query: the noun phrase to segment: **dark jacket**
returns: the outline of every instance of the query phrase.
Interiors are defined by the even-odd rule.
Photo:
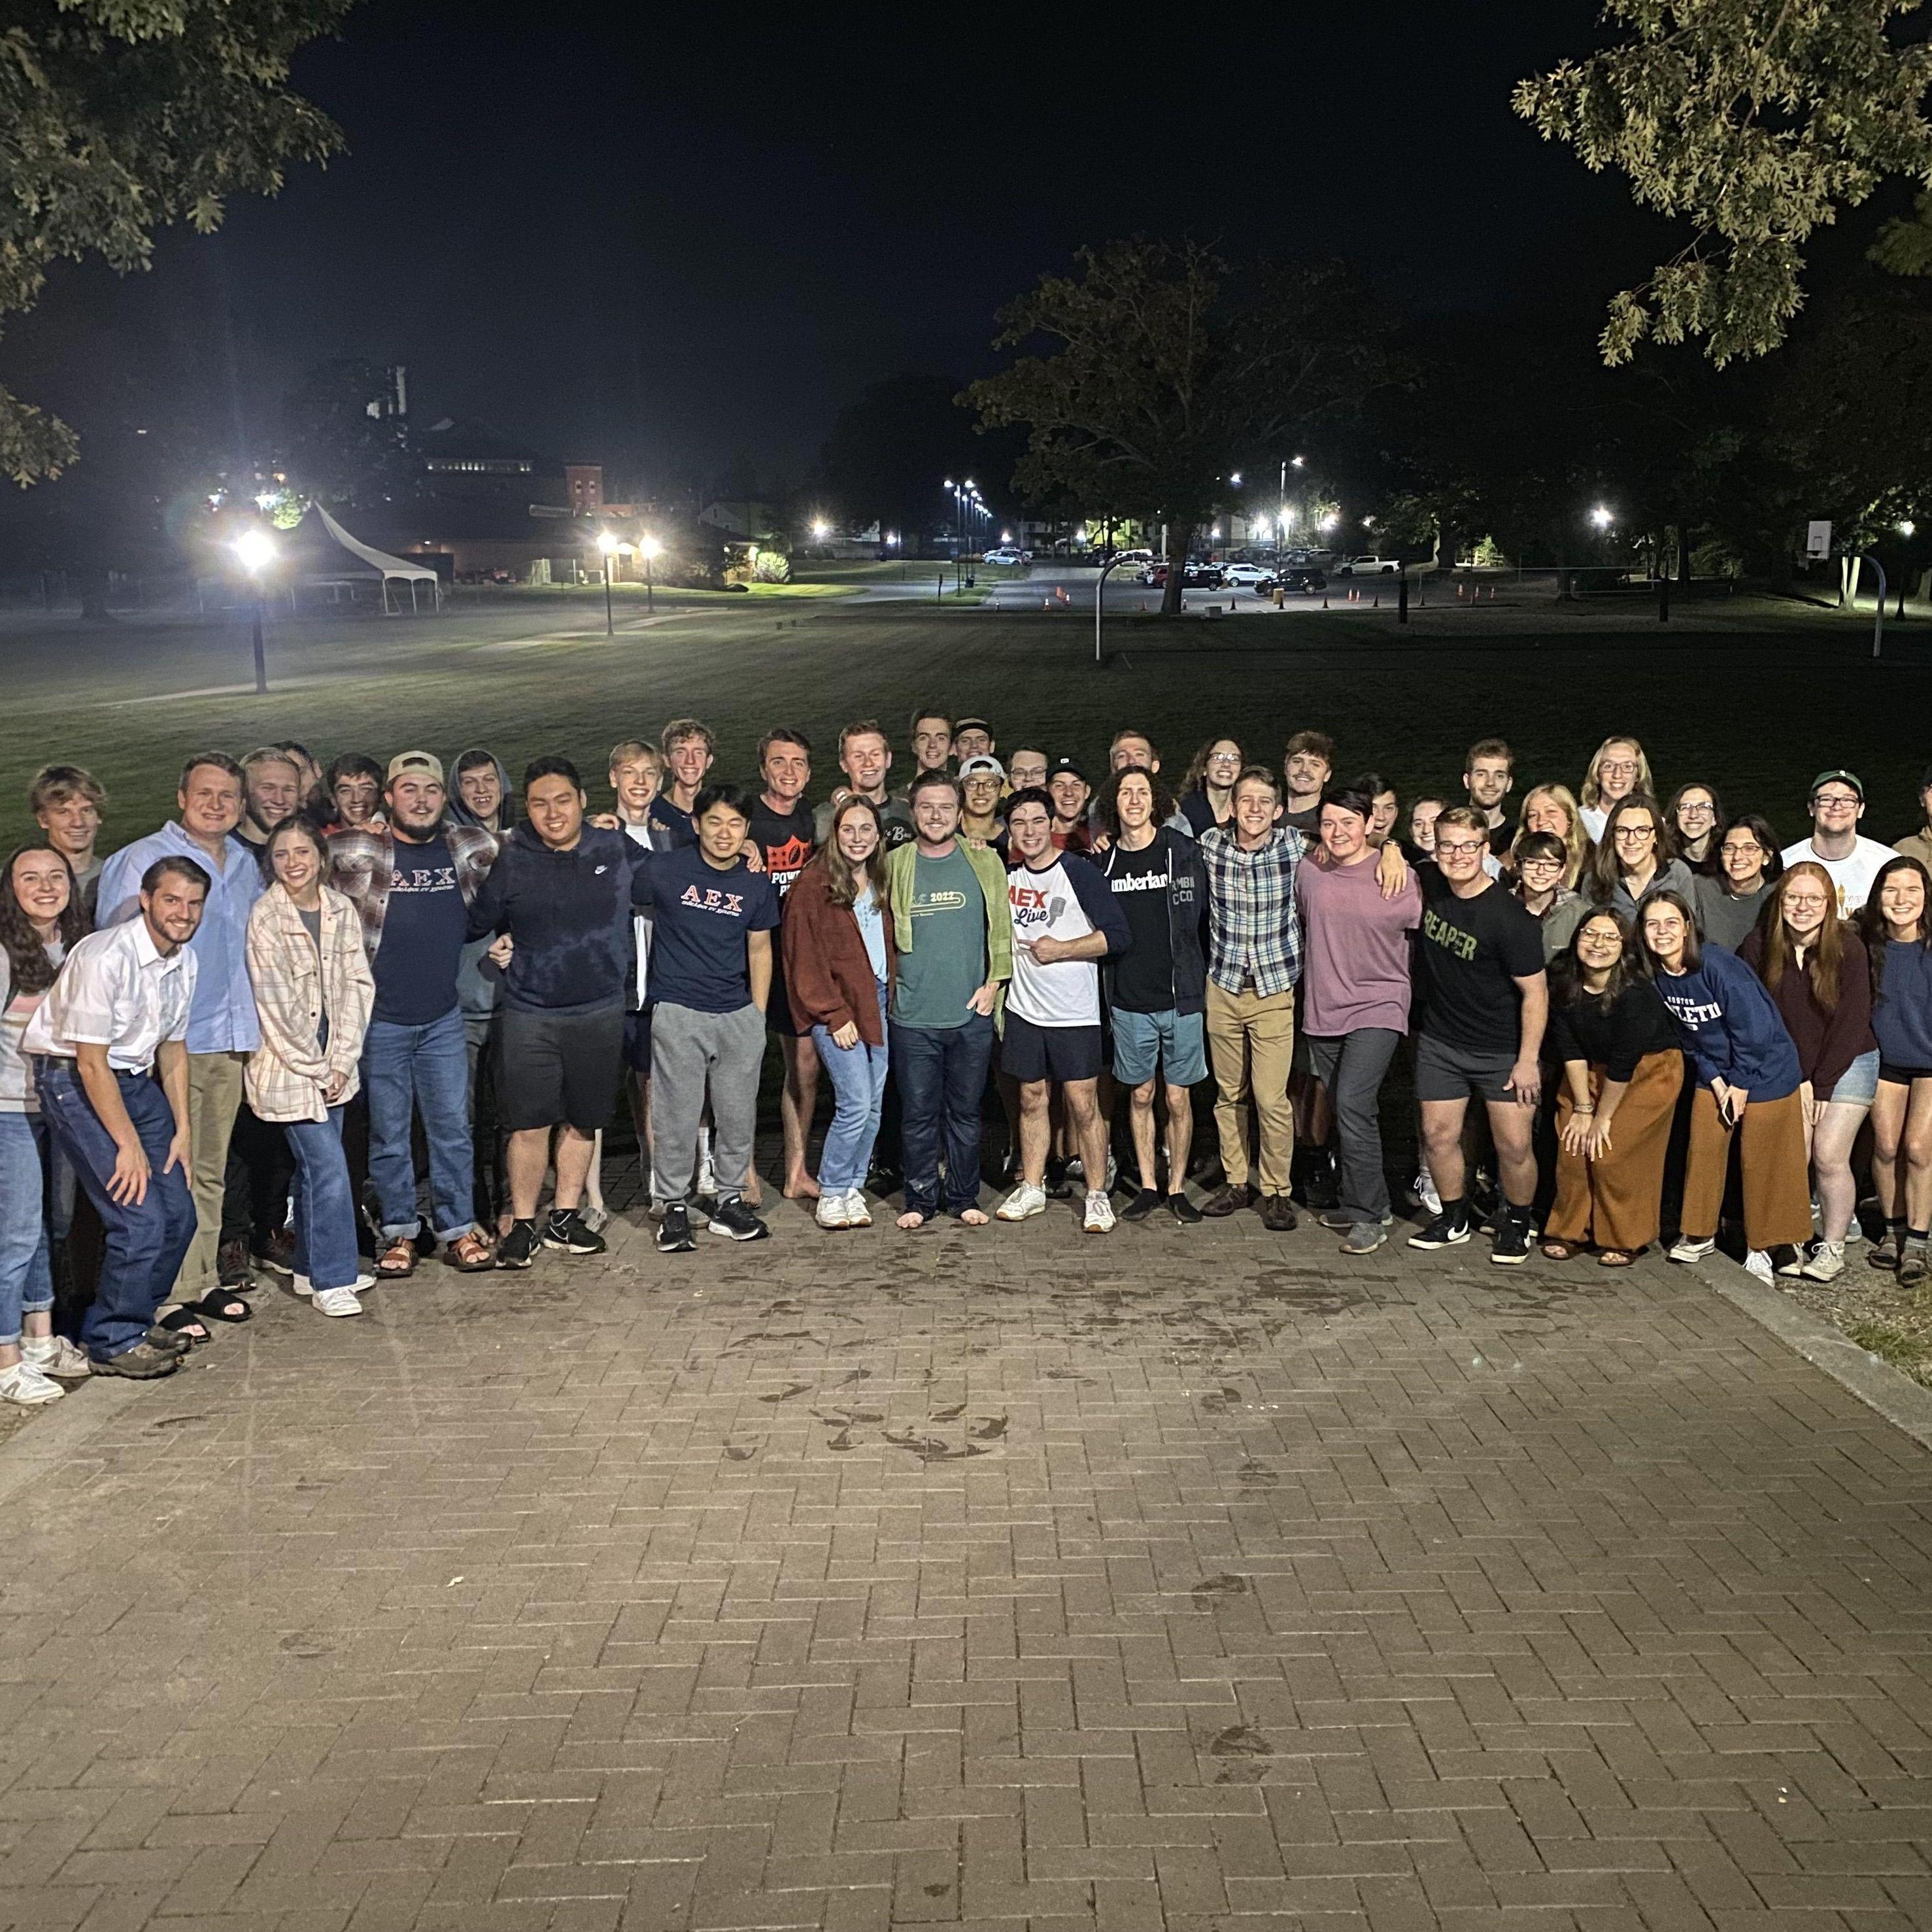
[[[648,902],[647,853],[622,833],[586,824],[576,846],[566,852],[549,848],[526,824],[518,826],[505,839],[495,863],[471,908],[470,938],[507,932],[514,939],[514,957],[505,980],[502,1004],[506,1010],[569,1013],[597,1011],[621,1006],[635,955],[632,913]]]
[[[1876,1048],[1871,1021],[1872,1006],[1870,960],[1862,939],[1847,926],[1841,926],[1842,950],[1837,1006],[1828,1010],[1819,1002],[1814,991],[1816,950],[1809,952],[1802,970],[1788,966],[1772,996],[1798,1052],[1802,1074],[1819,1102],[1826,1100],[1856,1058]],[[1765,934],[1761,926],[1745,937],[1737,956],[1762,979]]]
[[[832,1031],[848,1023],[856,1023],[862,1040],[874,1048],[885,1044],[872,962],[851,907],[835,903],[829,896],[829,877],[824,863],[814,862],[802,870],[784,899],[780,937],[785,981],[793,1016],[802,1031],[820,1024]],[[896,977],[896,950],[892,919],[883,920],[888,997]]]
[[[365,950],[373,962],[380,949],[395,864],[396,840],[387,825],[338,832],[327,839],[332,869],[329,883],[349,898],[358,911]],[[496,859],[499,842],[495,836],[474,825],[452,821],[446,821],[440,835],[451,854],[458,886],[466,906],[473,910],[484,879]]]
[[[1173,964],[1174,1010],[1181,1014],[1197,1014],[1205,1011],[1206,940],[1208,902],[1206,870],[1196,842],[1187,835],[1165,824],[1156,830],[1155,845],[1165,845],[1170,880],[1167,897]],[[1110,880],[1118,861],[1125,856],[1117,842],[1091,861]],[[1111,1002],[1117,961],[1112,950],[1102,964],[1104,990]]]

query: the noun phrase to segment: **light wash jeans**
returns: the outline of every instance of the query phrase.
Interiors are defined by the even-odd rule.
[[[444,1244],[452,1242],[474,1228],[472,1162],[466,1029],[460,1008],[453,1006],[448,1015],[427,1025],[412,1026],[371,1019],[364,1039],[361,1076],[368,1099],[370,1126],[369,1169],[386,1243],[417,1234],[422,1229],[411,1138],[412,1109],[421,1114],[429,1156],[433,1231]]]
[[[863,1188],[880,1120],[890,1058],[888,1046],[870,1046],[862,1037],[849,1049],[835,1046],[828,1028],[814,1024],[811,1034],[835,1090],[835,1112],[823,1144],[817,1178],[824,1195],[839,1197]],[[877,989],[883,1030],[887,988],[880,982]]]
[[[16,1346],[21,1337],[22,1312],[45,1312],[53,1304],[49,1240],[44,1211],[49,1137],[45,1123],[38,1113],[0,1112],[0,1346]]]
[[[343,1148],[343,1107],[331,1106],[326,1122],[298,1121],[282,1124],[296,1166],[293,1190],[294,1272],[307,1278],[315,1291],[354,1286],[359,1273],[356,1208],[347,1162]]]

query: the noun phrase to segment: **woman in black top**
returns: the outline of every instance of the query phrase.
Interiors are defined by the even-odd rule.
[[[1673,1023],[1654,986],[1637,969],[1632,955],[1632,928],[1618,913],[1603,907],[1586,918],[1552,969],[1549,1051],[1562,1064],[1564,1078],[1557,1108],[1558,1184],[1540,1251],[1550,1259],[1566,1260],[1594,1243],[1605,1267],[1627,1267],[1658,1234],[1664,1163],[1683,1074],[1683,1057]]]
[[[1212,825],[1227,828],[1232,820],[1233,785],[1246,763],[1240,745],[1231,737],[1223,736],[1210,740],[1198,751],[1183,781],[1178,809],[1197,838]]]

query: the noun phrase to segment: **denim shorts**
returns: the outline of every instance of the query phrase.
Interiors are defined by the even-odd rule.
[[[1167,1084],[1192,1087],[1206,1078],[1204,1018],[1202,1014],[1181,1014],[1171,1010],[1154,1014],[1114,1008],[1112,1015],[1114,1075],[1122,1084],[1136,1088],[1162,1072]]]
[[[1870,1106],[1875,1098],[1880,1073],[1880,1054],[1876,1047],[1856,1057],[1836,1083],[1827,1098],[1831,1102]]]

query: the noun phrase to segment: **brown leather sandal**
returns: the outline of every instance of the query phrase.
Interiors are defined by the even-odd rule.
[[[379,1280],[394,1280],[407,1278],[415,1273],[418,1258],[415,1236],[401,1237],[389,1244],[375,1262],[374,1273]]]
[[[1546,1258],[1560,1262],[1572,1260],[1582,1252],[1584,1244],[1580,1242],[1568,1240],[1562,1238],[1546,1237],[1539,1244],[1539,1252]]]
[[[496,1264],[493,1247],[478,1232],[472,1229],[445,1247],[442,1257],[446,1264],[462,1273],[494,1270]]]

